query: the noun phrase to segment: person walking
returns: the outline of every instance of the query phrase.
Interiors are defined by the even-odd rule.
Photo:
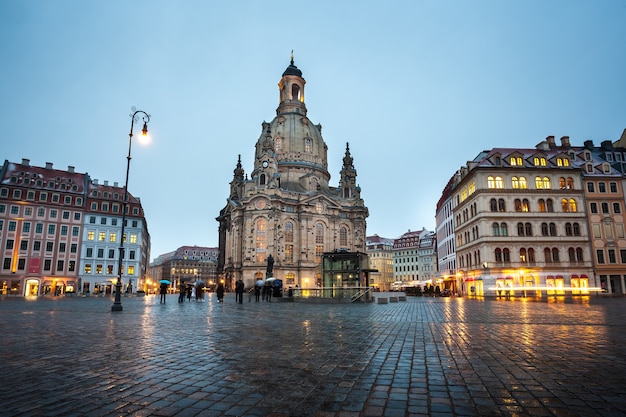
[[[259,302],[261,294],[261,290],[262,286],[257,285],[256,284],[254,288],[255,302]]]
[[[188,302],[190,302],[192,297],[192,286],[188,284],[186,290],[186,294]]]
[[[216,290],[217,300],[218,298],[218,303],[223,303],[224,293],[225,292],[224,285],[221,283],[219,283]]]
[[[236,302],[241,304],[243,299],[243,295],[245,286],[241,278],[236,281],[235,291],[236,295]]]
[[[168,285],[165,283],[161,283],[160,288],[160,303],[165,303],[166,301],[166,297]]]
[[[180,303],[184,303],[185,295],[185,288],[183,283],[181,283],[179,287],[179,295],[178,302]]]

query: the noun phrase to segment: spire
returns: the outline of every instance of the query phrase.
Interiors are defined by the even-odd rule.
[[[346,143],[346,151],[343,160],[343,165],[340,174],[340,184],[339,184],[343,198],[360,198],[360,187],[356,185],[356,179],[357,173],[353,163],[353,159],[350,153],[349,147],[349,143]]]

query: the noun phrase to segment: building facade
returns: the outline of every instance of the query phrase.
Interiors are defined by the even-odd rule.
[[[0,246],[2,261],[0,272],[0,292],[5,295],[37,296],[69,293],[92,292],[99,283],[98,291],[111,290],[112,276],[117,274],[123,189],[119,187],[100,186],[86,174],[76,172],[72,166],[65,170],[54,169],[51,162],[44,167],[31,166],[29,159],[23,159],[21,163],[4,162],[0,176]],[[146,272],[150,240],[140,201],[129,195],[130,199],[128,219],[128,244],[124,261],[126,286],[132,292]],[[109,275],[109,264],[114,268]],[[132,281],[134,286],[127,286]]]
[[[402,286],[424,286],[428,280],[428,284],[433,284],[434,273],[436,262],[436,240],[433,233],[423,228],[422,230],[416,231],[409,231],[394,240],[393,248],[394,282]],[[429,269],[425,274],[423,270],[425,268]],[[422,244],[423,239],[427,240]]]
[[[152,286],[151,291],[155,291],[157,283],[161,280],[167,280],[171,282],[170,286],[172,293],[179,289],[181,284],[192,284],[203,283],[207,289],[211,290],[218,284],[217,264],[219,249],[214,247],[188,246],[182,246],[175,251],[164,254],[156,258],[150,266],[150,274]]]
[[[366,250],[369,257],[369,265],[372,270],[370,274],[370,285],[380,291],[389,291],[394,281],[393,246],[394,240],[376,235],[366,237]]]
[[[599,284],[595,277],[586,202],[584,167],[587,160],[593,157],[581,147],[571,148],[568,137],[563,137],[561,145],[557,146],[552,135],[532,149],[510,148],[497,148],[483,152],[457,172],[452,192],[457,266],[457,287],[463,295],[494,295],[501,296],[534,295],[588,294],[590,288]]]
[[[269,123],[263,122],[260,136],[255,144],[254,165],[249,178],[245,174],[239,158],[235,168],[226,205],[216,219],[219,223],[219,245],[220,253],[218,269],[225,279],[227,288],[231,288],[236,280],[242,278],[246,286],[252,286],[256,280],[265,278],[267,259],[271,254],[274,260],[273,276],[282,280],[284,285],[303,288],[321,285],[321,259],[323,253],[336,251],[365,252],[367,208],[360,196],[361,189],[356,180],[357,174],[349,148],[346,146],[338,187],[329,185],[331,176],[328,170],[327,146],[322,137],[320,125],[313,124],[308,117],[304,97],[305,81],[300,70],[295,66],[292,58],[279,83],[279,102],[275,118]]]

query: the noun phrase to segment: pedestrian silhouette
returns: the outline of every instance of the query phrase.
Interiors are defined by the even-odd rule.
[[[160,288],[160,303],[165,303],[166,301],[166,297],[168,285],[165,283],[161,283]]]
[[[225,292],[224,285],[221,283],[219,283],[217,287],[216,292],[217,298],[219,303],[223,303],[224,293]]]
[[[236,282],[235,290],[236,296],[236,302],[242,304],[243,294],[245,286],[241,278]]]

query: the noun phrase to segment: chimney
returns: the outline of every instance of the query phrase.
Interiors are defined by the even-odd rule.
[[[75,167],[73,166],[68,166],[68,173],[75,173]]]
[[[591,140],[585,140],[583,145],[585,146],[583,147],[589,150],[592,150],[594,147],[593,141]]]
[[[561,146],[563,147],[567,147],[567,148],[571,147],[570,143],[570,139],[569,136],[562,136],[561,139]]]
[[[555,137],[553,136],[547,136],[546,139],[547,143],[548,141],[549,148],[555,148],[556,146],[555,141]]]
[[[118,187],[118,185],[119,187],[118,182],[114,182],[114,187]]]
[[[48,169],[53,169],[53,163],[49,162],[46,162],[45,168]]]
[[[606,141],[602,141],[600,145],[602,150],[606,151],[610,151],[613,150],[613,145],[612,141],[608,140],[604,140]]]
[[[98,179],[93,179],[92,181],[94,185],[98,185]]]
[[[104,182],[104,186],[108,186],[109,184],[108,185],[108,180],[105,180]]]
[[[31,160],[24,158],[23,158],[22,161],[22,165],[27,166],[28,168],[30,161]]]

